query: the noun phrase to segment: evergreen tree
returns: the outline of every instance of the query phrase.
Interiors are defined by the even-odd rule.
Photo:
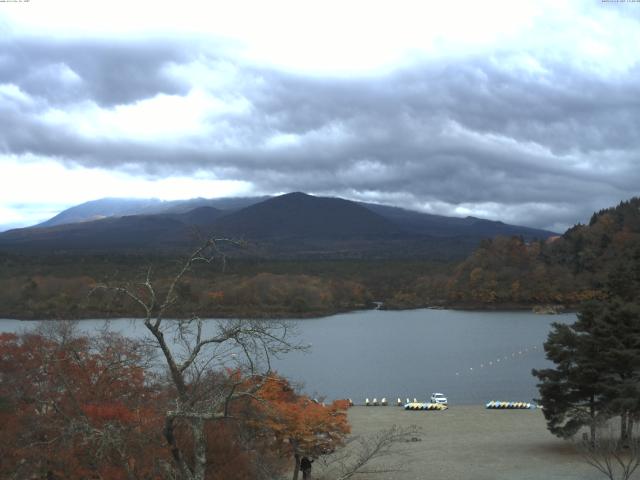
[[[603,413],[602,375],[597,363],[597,347],[586,335],[579,333],[573,325],[555,323],[544,346],[547,358],[556,364],[556,367],[542,370],[533,370],[533,375],[539,378],[540,401],[549,431],[562,438],[569,438],[576,434],[582,427],[588,426],[590,430],[591,442],[595,442],[596,426]]]
[[[593,342],[597,350],[597,362],[601,376],[599,390],[602,394],[607,416],[619,416],[621,441],[626,445],[633,427],[634,420],[640,415],[640,307],[637,303],[627,302],[617,297],[607,301],[594,302],[585,306],[580,313],[578,321],[575,325],[576,330],[581,332]]]
[[[544,346],[548,359],[556,364],[555,368],[533,371],[540,381],[539,388],[543,410],[550,431],[563,438],[572,437],[582,426],[589,426],[591,431],[591,443],[595,442],[595,431],[597,423],[618,415],[621,419],[621,441],[626,444],[634,422],[640,415],[640,306],[634,302],[625,301],[618,297],[613,297],[603,301],[593,301],[585,304],[578,314],[578,320],[572,325],[555,324]]]

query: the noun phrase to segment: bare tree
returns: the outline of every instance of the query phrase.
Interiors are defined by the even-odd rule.
[[[235,400],[253,396],[271,374],[271,357],[298,348],[289,341],[289,327],[286,322],[247,320],[230,320],[206,322],[194,315],[187,319],[169,321],[165,317],[179,301],[178,288],[184,278],[196,264],[208,264],[221,260],[224,266],[226,258],[220,247],[233,241],[226,239],[209,239],[189,256],[164,291],[157,287],[151,279],[151,268],[142,282],[119,285],[100,284],[95,287],[128,297],[139,306],[144,315],[144,324],[160,352],[175,394],[173,402],[166,412],[163,433],[173,461],[166,469],[168,477],[184,480],[205,480],[207,464],[207,444],[205,436],[205,423],[231,418],[230,407]],[[179,424],[186,425],[190,432],[192,448],[187,454],[176,432]],[[235,375],[220,373],[229,368],[233,369]],[[254,380],[247,383],[247,377]]]
[[[600,428],[596,441],[592,442],[588,437],[582,439],[578,446],[584,461],[599,471],[610,480],[629,480],[640,465],[640,437],[633,431],[627,432],[624,442],[620,438],[620,434],[609,426]]]
[[[415,441],[421,441],[421,432],[417,426],[402,427],[395,425],[388,429],[382,430],[370,435],[352,437],[344,448],[328,457],[323,457],[318,466],[320,470],[319,479],[346,480],[364,475],[368,477],[378,475],[384,476],[392,472],[404,471],[401,463],[394,462],[390,463],[384,462],[388,457],[402,455],[395,447],[403,443]]]

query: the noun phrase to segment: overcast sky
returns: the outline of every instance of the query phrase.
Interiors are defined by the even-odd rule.
[[[298,191],[391,204],[438,214],[483,217],[559,231],[589,217],[592,212],[640,194],[640,1],[455,1],[315,1],[103,2],[34,0],[17,2],[0,2],[0,230],[43,220],[74,204],[106,196],[178,198],[261,195]]]

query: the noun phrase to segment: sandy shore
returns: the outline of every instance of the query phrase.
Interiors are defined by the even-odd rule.
[[[370,477],[394,480],[438,479],[449,480],[593,480],[605,478],[600,473],[585,463],[570,443],[557,438],[547,431],[543,415],[540,410],[487,410],[481,406],[453,406],[444,412],[430,411],[407,411],[399,407],[369,407],[357,406],[349,409],[349,418],[354,435],[364,435],[395,425],[406,426],[414,424],[422,429],[422,441],[402,444],[396,448],[403,453],[385,461],[389,462],[402,463],[404,471]]]

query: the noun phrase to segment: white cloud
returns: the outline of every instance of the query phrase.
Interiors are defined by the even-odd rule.
[[[13,103],[17,103],[25,105],[29,105],[33,103],[31,98],[16,85],[4,83],[5,84],[0,84],[0,99],[6,101],[10,101]]]
[[[581,0],[547,0],[535,2],[515,2],[511,0],[491,0],[448,3],[405,0],[372,2],[365,0],[343,1],[339,0],[305,1],[293,0],[214,2],[196,1],[164,2],[114,0],[100,3],[77,0],[59,0],[55,2],[34,2],[4,12],[13,31],[60,37],[178,37],[188,35],[201,47],[212,37],[231,41],[237,48],[236,53],[248,62],[305,72],[343,74],[387,70],[417,58],[437,58],[474,55],[489,51],[529,50],[590,65],[624,68],[636,62],[640,46],[637,22],[627,16],[622,6],[598,7]]]
[[[165,200],[187,199],[198,197],[210,198],[243,195],[251,191],[251,185],[246,182],[229,180],[219,180],[207,172],[202,171],[190,176],[173,176],[154,180],[135,176],[122,172],[101,169],[77,168],[68,168],[54,161],[29,155],[0,157],[0,167],[3,185],[0,191],[0,224],[16,224],[29,225],[46,219],[63,209],[90,200],[106,197],[141,198],[157,198]]]
[[[205,91],[194,88],[186,96],[161,94],[130,104],[120,105],[110,108],[102,108],[92,101],[85,101],[63,109],[51,109],[41,114],[40,119],[51,126],[60,126],[92,138],[109,138],[164,141],[185,138],[198,137],[208,133],[216,118],[228,114],[238,114],[246,112],[250,109],[250,104],[244,98],[217,98]]]

